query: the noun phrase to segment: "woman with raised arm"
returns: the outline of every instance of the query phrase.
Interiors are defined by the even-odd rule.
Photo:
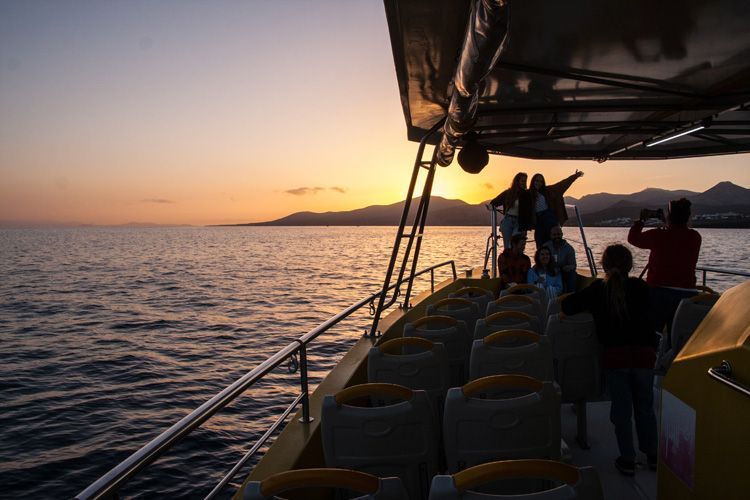
[[[503,238],[504,250],[510,249],[511,245],[511,237],[517,233],[528,230],[531,224],[531,218],[530,201],[527,195],[527,173],[520,172],[515,175],[509,188],[503,191],[490,202],[493,207],[503,206],[504,217],[500,224],[500,228]]]
[[[543,174],[536,174],[532,177],[529,190],[530,199],[532,204],[533,224],[535,231],[534,237],[538,249],[550,239],[550,232],[552,228],[558,225],[562,227],[568,218],[564,200],[564,194],[576,180],[585,174],[581,171],[576,170],[574,174],[554,184],[547,186]]]
[[[649,291],[645,281],[627,275],[631,271],[633,261],[631,252],[624,245],[617,244],[606,247],[601,263],[605,273],[605,279],[596,281],[589,286],[565,298],[560,305],[563,315],[570,315],[589,310],[593,316],[598,338],[604,349],[602,361],[611,398],[610,420],[614,425],[620,455],[615,462],[616,468],[624,475],[634,476],[636,454],[633,442],[631,415],[634,415],[639,448],[646,455],[649,468],[655,471],[657,460],[657,428],[653,400],[653,390],[656,336],[649,320]]]

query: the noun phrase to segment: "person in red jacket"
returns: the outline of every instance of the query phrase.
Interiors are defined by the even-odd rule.
[[[498,258],[498,263],[501,281],[501,288],[506,288],[518,284],[525,284],[527,281],[528,272],[531,266],[530,258],[524,254],[525,247],[527,239],[524,233],[516,233],[511,238],[511,247],[503,252]]]
[[[691,204],[689,200],[683,198],[669,202],[666,220],[666,227],[643,231],[645,221],[651,211],[642,209],[640,219],[629,229],[628,242],[636,247],[650,250],[646,281],[649,286],[649,295],[653,325],[656,330],[661,332],[666,324],[667,332],[671,331],[672,320],[680,300],[697,294],[695,272],[701,244],[701,235],[695,230],[688,227],[691,211]],[[666,334],[665,339],[669,341],[670,336]]]

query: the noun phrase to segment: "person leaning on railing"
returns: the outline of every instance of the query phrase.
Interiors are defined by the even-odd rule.
[[[628,235],[628,242],[636,247],[650,250],[647,268],[646,282],[649,286],[649,297],[652,322],[655,330],[661,333],[666,325],[667,333],[671,331],[672,319],[681,300],[697,294],[695,272],[701,244],[701,235],[695,230],[688,227],[691,211],[691,204],[689,200],[683,198],[669,202],[666,218],[666,227],[643,231],[645,220],[650,216],[652,211],[647,209],[641,210],[640,219],[633,224]],[[665,339],[671,338],[666,334]]]
[[[531,201],[526,188],[527,176],[526,172],[518,172],[514,177],[509,188],[503,191],[489,202],[494,207],[502,206],[504,216],[500,224],[500,230],[503,238],[504,250],[511,249],[511,237],[517,233],[528,230],[531,226]]]

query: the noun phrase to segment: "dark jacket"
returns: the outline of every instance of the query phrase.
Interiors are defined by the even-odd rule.
[[[653,368],[655,360],[655,347],[657,339],[649,319],[649,286],[642,280],[630,276],[625,283],[625,292],[628,316],[624,321],[612,316],[607,309],[605,281],[597,280],[587,287],[563,299],[561,309],[567,316],[589,310],[593,316],[599,341],[605,348],[603,362],[605,368]]]
[[[572,175],[554,184],[546,186],[546,200],[549,207],[555,214],[558,220],[560,226],[562,226],[568,218],[565,207],[564,194],[578,177],[577,173]]]
[[[519,211],[519,229],[522,231],[530,230],[533,226],[533,208],[531,196],[528,190],[524,190],[519,193],[518,201]],[[490,204],[495,207],[503,206],[503,213],[506,213],[509,208],[511,208],[515,200],[510,201],[511,189],[506,189],[490,201]]]

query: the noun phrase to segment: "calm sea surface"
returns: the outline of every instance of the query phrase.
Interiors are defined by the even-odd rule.
[[[387,227],[306,228],[169,228],[147,229],[103,228],[0,231],[0,497],[71,497],[124,458],[281,347],[349,305],[379,290],[396,229]],[[145,498],[168,495],[188,498],[203,497],[298,393],[298,375],[290,375],[285,364],[260,386],[242,396],[126,488],[125,496]],[[487,228],[440,228],[427,228],[419,269],[453,258],[459,270],[483,264]],[[703,244],[699,265],[750,271],[750,230],[701,230]],[[311,373],[316,383],[369,325],[370,318],[365,310],[314,343],[311,353]],[[625,241],[627,228],[591,228],[586,234],[597,258],[608,243]],[[742,279],[709,275],[708,284],[721,292]],[[578,251],[580,264],[584,263],[576,229],[566,228],[567,235]],[[642,269],[648,253],[636,251],[636,270]],[[449,277],[449,267],[435,272],[438,281]],[[417,292],[429,287],[429,275],[417,284]]]

